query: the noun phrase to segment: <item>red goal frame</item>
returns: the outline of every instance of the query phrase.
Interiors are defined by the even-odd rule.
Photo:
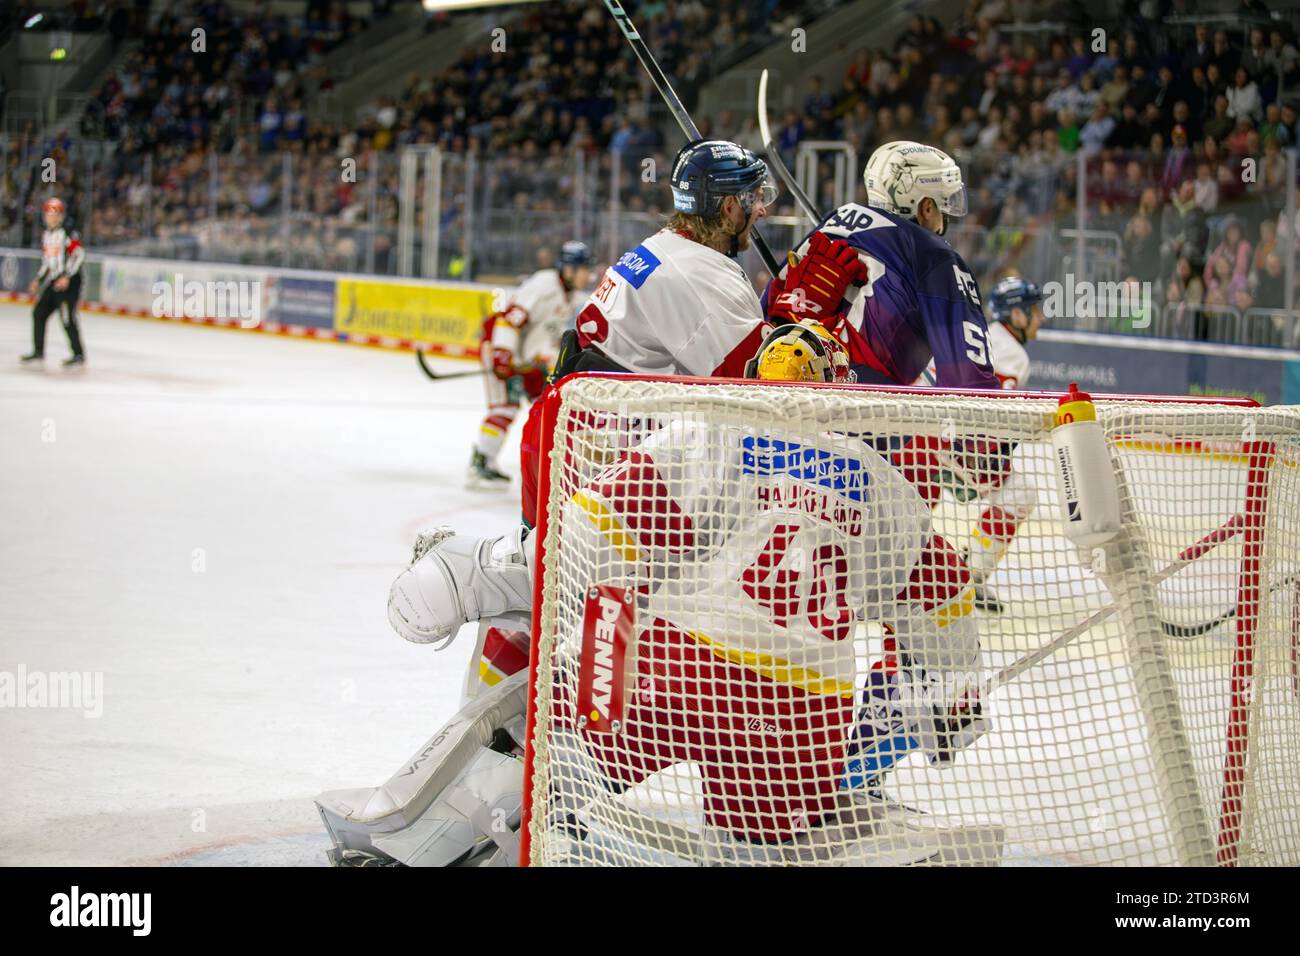
[[[1254,672],[1255,636],[1263,599],[1262,553],[1268,514],[1267,487],[1276,449],[1271,442],[1242,440],[1240,454],[1247,459],[1246,493],[1241,512],[1219,531],[1205,550],[1240,534],[1243,548],[1236,595],[1235,640],[1230,680],[1230,699],[1217,836],[1217,861],[1220,866],[1235,866],[1238,860],[1249,735],[1249,703]],[[939,389],[932,387],[765,382],[743,379],[586,372],[571,374],[545,390],[538,400],[541,405],[537,523],[532,534],[535,550],[533,569],[533,613],[530,631],[529,692],[526,719],[522,816],[520,832],[520,866],[529,866],[536,708],[536,684],[541,624],[540,614],[546,566],[545,541],[549,530],[548,509],[542,505],[550,496],[550,461],[554,432],[566,388],[573,382],[588,378],[687,384],[696,386],[727,385],[833,390],[867,394],[881,393],[993,398],[1061,399],[1065,393],[1039,390],[1013,390]],[[1259,403],[1251,398],[1222,396],[1180,396],[1115,393],[1090,393],[1094,402],[1141,401],[1150,403],[1207,405],[1234,408],[1259,408]],[[1300,580],[1295,585],[1296,602],[1292,613],[1291,672],[1293,690],[1300,696]]]

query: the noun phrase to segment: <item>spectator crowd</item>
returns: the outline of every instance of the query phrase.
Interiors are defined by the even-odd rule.
[[[778,136],[788,162],[803,139],[846,139],[863,157],[883,141],[913,139],[939,145],[959,159],[973,188],[972,216],[964,222],[972,254],[984,276],[1048,261],[1041,242],[1047,226],[1074,226],[1080,169],[1084,176],[1089,244],[1102,278],[1148,283],[1173,335],[1211,337],[1215,312],[1242,314],[1252,307],[1278,309],[1286,303],[1285,268],[1280,241],[1293,228],[1285,220],[1287,153],[1300,143],[1300,58],[1291,21],[1272,17],[1259,0],[1220,3],[1124,2],[1118,19],[1100,22],[1069,3],[971,0],[962,16],[945,29],[934,17],[915,15],[890,49],[860,49],[839,78],[811,76],[801,112],[788,112]]]
[[[280,227],[286,195],[294,218],[294,265],[358,269],[363,247],[377,226],[375,269],[393,271],[390,251],[398,217],[396,152],[406,144],[438,144],[452,163],[442,196],[443,236],[455,260],[468,254],[466,219],[478,215],[474,255],[478,267],[526,271],[539,251],[569,236],[576,221],[597,229],[616,174],[629,240],[668,210],[662,182],[645,188],[645,161],[663,170],[676,143],[657,98],[616,26],[598,5],[571,0],[513,9],[504,50],[478,42],[438,69],[413,73],[393,95],[378,96],[349,123],[318,108],[331,87],[323,57],[366,27],[341,0],[306,0],[295,17],[259,11],[236,16],[223,0],[177,0],[97,91],[80,128],[41,143],[37,155],[70,155],[80,139],[101,138],[116,145],[87,183],[84,170],[73,173],[70,208],[91,210],[85,228],[97,244],[128,244],[148,233],[187,254],[265,262],[285,253]],[[1213,336],[1211,313],[1281,308],[1287,300],[1284,254],[1294,227],[1285,220],[1287,153],[1300,143],[1300,59],[1291,20],[1271,16],[1259,0],[1122,0],[1100,21],[1075,0],[971,0],[951,24],[918,12],[887,47],[858,50],[845,69],[811,75],[801,107],[778,118],[777,140],[789,166],[805,140],[845,140],[863,161],[878,144],[899,138],[935,143],[959,158],[971,187],[972,212],[951,235],[985,282],[1011,269],[1057,276],[1068,248],[1059,230],[1075,226],[1082,171],[1091,277],[1148,283],[1174,334]],[[632,8],[639,27],[688,103],[703,83],[746,53],[845,0],[648,0]],[[18,164],[7,162],[1,216],[35,223],[35,191]],[[701,117],[702,130],[759,148],[753,117]],[[193,26],[206,29],[206,56],[191,54]],[[355,182],[338,175],[345,158],[355,158],[362,172]],[[465,157],[475,157],[474,196],[466,195]],[[454,20],[443,14],[429,28],[444,29]]]
[[[350,123],[316,108],[333,85],[322,57],[365,27],[341,0],[306,0],[298,17],[261,12],[240,17],[222,0],[191,0],[174,3],[148,30],[142,45],[98,89],[80,130],[41,143],[32,154],[67,156],[77,138],[102,137],[116,145],[109,161],[96,167],[94,184],[71,182],[70,209],[92,209],[85,227],[100,245],[131,243],[146,234],[199,254],[263,261],[281,251],[282,153],[290,154],[296,264],[331,268],[358,267],[360,243],[357,224],[373,216],[379,228],[377,269],[391,271],[395,264],[388,255],[398,220],[396,150],[407,144],[437,144],[456,157],[471,153],[482,160],[480,191],[497,222],[527,239],[518,250],[507,236],[497,258],[523,269],[539,249],[562,240],[573,219],[543,226],[594,195],[594,183],[610,179],[610,149],[628,157],[626,198],[630,210],[662,214],[659,196],[644,202],[633,157],[651,155],[666,166],[664,134],[648,108],[653,94],[624,38],[603,8],[581,0],[568,0],[508,9],[503,15],[507,38],[503,50],[482,42],[463,49],[444,69],[412,74],[396,95],[379,96]],[[713,72],[815,9],[828,9],[847,0],[649,0],[634,7],[638,23],[680,92],[687,97]],[[5,214],[36,228],[34,191],[11,182]],[[448,190],[443,234],[454,244],[467,199]],[[363,172],[356,183],[341,180],[340,160],[354,158]],[[206,52],[193,55],[192,29],[205,30]],[[429,20],[429,31],[444,29],[457,17],[443,14]],[[372,170],[378,185],[373,201],[364,189],[364,175]],[[588,175],[574,175],[575,155],[591,161]],[[93,188],[93,201],[82,203],[82,188]],[[86,180],[85,170],[75,169],[71,179]],[[378,16],[392,5],[376,3]]]

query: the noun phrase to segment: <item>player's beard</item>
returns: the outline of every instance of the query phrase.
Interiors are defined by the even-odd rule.
[[[736,236],[736,247],[738,251],[744,251],[750,248],[751,244],[751,232],[756,226],[757,219],[751,215],[746,220],[740,231]]]

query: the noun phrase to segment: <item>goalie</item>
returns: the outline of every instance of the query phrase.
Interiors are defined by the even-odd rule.
[[[558,736],[552,747],[583,751],[599,768],[595,779],[570,783],[617,793],[670,764],[692,761],[701,769],[707,837],[716,861],[766,860],[833,810],[842,788],[875,786],[891,764],[914,748],[941,764],[984,730],[974,685],[979,649],[969,610],[969,576],[930,528],[930,510],[906,479],[858,435],[783,435],[779,427],[734,426],[710,433],[686,417],[660,429],[579,488],[564,507],[565,539],[584,567],[600,569],[600,583],[631,588],[639,597],[636,668],[641,690],[629,705],[617,748],[573,717],[572,653],[557,678]],[[393,862],[434,866],[476,861],[513,862],[520,806],[522,729],[527,676],[525,667],[480,695],[383,788],[325,795],[317,801],[335,842],[335,862]],[[529,567],[476,554],[471,561],[434,547],[393,584],[407,604],[470,610],[470,614],[526,614],[532,609]],[[781,326],[768,334],[747,372],[765,380],[850,381],[848,357],[840,343],[812,322]],[[883,658],[866,674],[858,674],[853,638],[859,612],[890,631]],[[672,528],[638,520],[650,486],[675,506]],[[699,575],[672,574],[686,556]]]

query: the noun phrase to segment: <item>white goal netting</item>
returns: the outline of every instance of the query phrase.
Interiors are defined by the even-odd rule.
[[[877,864],[1300,864],[1300,409],[1254,409],[1227,402],[1097,398],[1120,498],[1124,531],[1099,547],[1079,548],[1067,538],[1051,453],[1052,398],[579,377],[548,399],[549,456],[539,509],[540,577],[526,791],[525,860],[532,864]]]

